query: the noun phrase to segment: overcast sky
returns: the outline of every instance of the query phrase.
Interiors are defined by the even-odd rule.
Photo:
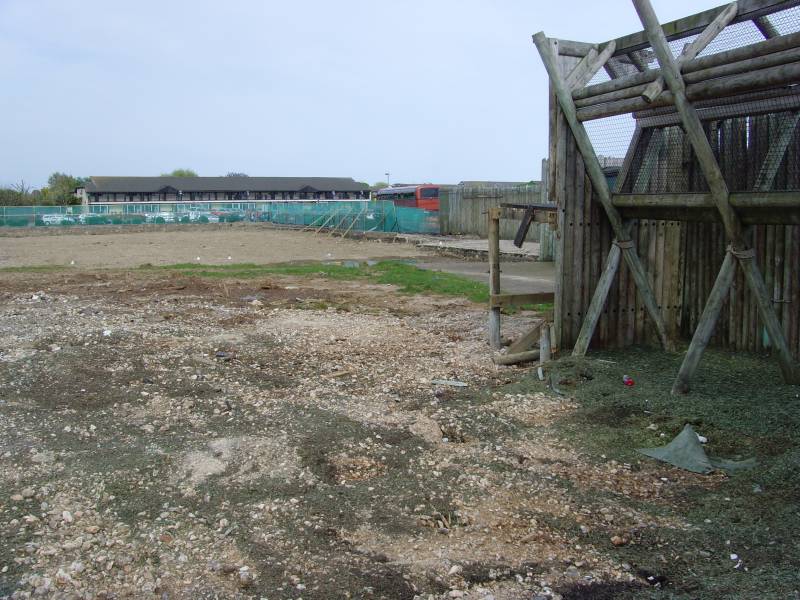
[[[77,175],[156,175],[182,166],[211,177],[235,170],[262,176],[347,176],[373,183],[390,171],[392,181],[452,183],[467,179],[536,180],[547,148],[546,76],[530,37],[539,29],[554,37],[599,42],[642,29],[630,2],[510,0],[363,0],[213,0],[0,0],[0,114],[3,120],[0,148],[0,185],[24,180],[38,188],[54,170]],[[721,4],[720,0],[652,0],[662,22]]]

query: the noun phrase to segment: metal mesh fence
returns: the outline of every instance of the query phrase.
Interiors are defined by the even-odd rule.
[[[693,102],[703,123],[704,128],[731,191],[800,191],[800,93],[793,84],[754,94],[741,94],[732,98]],[[596,152],[605,166],[624,165],[617,190],[624,193],[657,193],[706,192],[708,188],[693,151],[684,134],[674,107],[644,109],[622,115],[587,121],[585,125]],[[728,26],[698,55],[702,57],[762,42],[769,38],[800,31],[800,5]],[[658,68],[658,63],[652,48],[646,47],[610,58],[607,68],[596,74],[589,85]],[[695,40],[697,33],[668,41],[673,57],[679,56],[685,45]]]
[[[800,98],[778,98],[771,105],[775,110],[763,114],[704,119],[703,125],[730,192],[800,191],[800,111]],[[693,150],[679,124],[674,122],[664,126],[643,128],[631,156],[629,168],[619,190],[624,193],[699,193],[709,191]],[[735,109],[738,105],[733,104],[725,105]]]
[[[378,201],[353,201],[349,202],[280,202],[226,203],[122,203],[82,206],[0,206],[0,226],[15,227],[68,227],[102,225],[185,224],[194,224],[249,221],[288,225],[310,229],[367,232],[371,231],[434,234],[439,233],[439,212],[407,207],[397,207],[392,202]]]

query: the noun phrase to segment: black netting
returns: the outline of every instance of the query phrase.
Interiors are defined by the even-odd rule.
[[[800,191],[800,98],[788,97],[771,101],[776,111],[759,114],[703,119],[704,129],[731,192],[760,191]],[[668,114],[663,116],[664,126],[643,127],[634,147],[630,149],[629,166],[619,189],[622,193],[696,193],[709,191],[693,150],[676,118]],[[718,106],[712,112],[725,114]],[[721,108],[736,107],[732,104]]]

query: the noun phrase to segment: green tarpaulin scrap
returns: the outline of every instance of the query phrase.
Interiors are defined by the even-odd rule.
[[[756,464],[755,459],[751,459],[740,461],[733,461],[708,457],[693,428],[687,424],[678,436],[673,439],[670,443],[663,447],[639,449],[637,451],[645,455],[695,473],[707,474],[715,470],[735,471],[741,469],[753,468]]]

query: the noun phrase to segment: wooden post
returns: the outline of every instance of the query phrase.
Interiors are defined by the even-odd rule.
[[[674,98],[675,105],[687,136],[693,148],[723,223],[728,238],[731,242],[731,251],[738,259],[757,304],[759,315],[777,352],[782,374],[786,383],[800,383],[800,370],[796,366],[761,273],[754,259],[754,251],[746,249],[741,222],[729,201],[729,191],[709,141],[706,137],[697,113],[686,97],[685,86],[656,15],[649,0],[632,0],[660,64],[662,75]]]
[[[623,242],[629,241],[629,236],[624,229],[620,214],[613,205],[609,185],[585,128],[578,120],[572,95],[559,71],[549,42],[544,33],[538,32],[533,38],[549,76],[563,113],[572,132],[584,161],[587,173],[610,222],[611,226],[618,241]],[[665,349],[671,349],[672,345],[665,327],[662,316],[644,269],[634,247],[624,249],[623,255],[648,312],[656,328],[660,341]],[[595,292],[603,295],[591,301],[603,305],[608,291],[598,287]]]
[[[498,354],[493,357],[493,362],[498,365],[511,365],[518,364],[522,362],[528,362],[537,360],[540,353],[538,349],[514,354]]]
[[[690,389],[690,382],[698,366],[703,353],[710,339],[722,308],[726,299],[735,274],[736,266],[735,258],[731,252],[727,252],[722,266],[716,279],[695,331],[691,342],[672,389],[672,394],[687,394]]]
[[[539,359],[542,364],[550,361],[551,356],[550,330],[549,326],[542,327],[539,348]]]
[[[499,230],[500,214],[501,208],[492,206],[488,211],[488,237],[490,282],[489,289],[490,297],[500,294],[500,249],[499,245],[500,239]],[[498,350],[502,347],[500,326],[501,316],[501,307],[492,307],[490,302],[488,325],[489,343],[493,349]]]

